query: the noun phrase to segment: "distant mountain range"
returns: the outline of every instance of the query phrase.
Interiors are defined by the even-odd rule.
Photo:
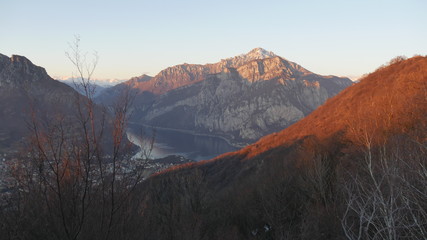
[[[105,88],[114,86],[121,83],[122,82],[124,82],[128,79],[91,79],[92,82],[97,85]],[[71,84],[77,80],[78,82],[79,80],[79,78],[73,77],[57,77],[53,76],[54,79],[68,84]]]
[[[69,78],[65,80],[57,80],[66,84],[71,87],[79,93],[84,95],[84,90],[82,86],[78,83],[82,80],[81,79],[75,78]],[[106,85],[99,82],[98,81],[90,80],[91,90],[92,88],[94,92],[93,95],[95,97],[99,96],[102,92],[103,91],[108,88],[113,86],[115,84],[111,85]]]
[[[256,48],[249,52],[235,57],[224,59],[217,63],[204,65],[190,64],[183,64],[167,68],[154,77],[144,75],[115,86],[106,90],[97,97],[97,102],[109,104],[116,95],[126,87],[131,89],[135,95],[134,110],[132,121],[150,126],[190,131],[195,133],[215,135],[223,137],[235,145],[244,145],[252,142],[267,134],[283,129],[301,119],[322,104],[329,98],[352,84],[351,79],[332,76],[323,76],[315,74],[295,63],[287,60],[261,48]]]
[[[158,127],[190,131],[195,133],[221,136],[235,145],[244,145],[252,142],[265,135],[284,128],[304,117],[328,99],[352,83],[349,79],[330,76],[321,76],[313,73],[298,65],[261,48],[256,48],[246,54],[224,59],[217,63],[204,65],[184,64],[165,69],[154,77],[143,75],[106,89],[97,85],[96,100],[100,103],[110,106],[126,87],[135,95],[134,107],[131,121],[142,124]],[[69,87],[58,81],[52,79],[43,68],[36,66],[23,56],[8,57],[1,54],[0,77],[1,104],[0,108],[3,125],[0,131],[1,142],[4,147],[16,142],[26,130],[28,118],[24,118],[23,114],[27,115],[36,108],[42,111],[53,113],[57,110],[73,113],[72,104],[76,93]],[[69,78],[67,84],[76,87]]]

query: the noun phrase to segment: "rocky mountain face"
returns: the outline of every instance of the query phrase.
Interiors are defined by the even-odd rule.
[[[44,68],[35,65],[29,60],[23,56],[13,55],[10,58],[4,55],[0,54],[0,86],[2,90],[9,89],[26,89],[31,90],[31,93],[38,94],[44,91],[43,86],[56,87],[60,86],[60,91],[66,91],[70,88],[63,84],[56,81],[49,77]]]
[[[22,138],[28,131],[28,125],[32,113],[39,112],[45,116],[57,110],[70,110],[72,106],[75,92],[72,88],[49,77],[44,68],[34,65],[31,61],[24,57],[15,55],[9,57],[0,54],[0,149],[5,148],[9,148]]]
[[[165,69],[154,78],[139,82],[132,80],[125,84],[137,90],[136,95],[134,121],[158,127],[188,130],[203,134],[222,136],[235,145],[244,145],[252,142],[267,134],[283,129],[301,119],[343,89],[352,84],[351,79],[332,76],[321,76],[313,73],[296,64],[258,47],[246,54],[232,58],[224,59],[215,64],[197,65],[184,64]],[[112,88],[117,90],[119,86]]]
[[[135,77],[117,86],[110,89],[119,89],[126,85],[138,90],[138,92],[150,92],[157,95],[160,95],[174,89],[202,81],[210,74],[219,73],[229,67],[235,68],[253,60],[262,59],[275,56],[275,54],[260,48],[257,48],[248,53],[231,58],[224,59],[217,63],[204,65],[192,64],[182,64],[167,68],[163,70],[153,78],[146,75]],[[106,93],[100,99],[104,98],[110,94]]]

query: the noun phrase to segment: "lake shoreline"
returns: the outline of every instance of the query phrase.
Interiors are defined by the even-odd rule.
[[[209,134],[195,133],[194,131],[153,126],[146,124],[140,124],[130,121],[126,131],[127,138],[131,143],[137,146],[141,149],[144,149],[151,146],[150,156],[154,159],[163,158],[170,155],[179,155],[192,160],[197,161],[211,159],[228,152],[234,152],[240,148],[234,144],[230,144],[228,140],[223,137]],[[141,150],[136,154],[141,154]],[[133,157],[138,157],[137,155]]]
[[[146,124],[139,123],[133,122],[128,122],[131,124],[143,126],[143,127],[157,129],[169,131],[174,131],[176,132],[188,134],[196,136],[200,136],[218,138],[224,140],[226,143],[235,148],[240,149],[245,147],[249,144],[244,144],[234,143],[232,142],[228,139],[223,136],[215,135],[211,134],[199,133],[192,130],[188,130],[171,128],[154,126]]]

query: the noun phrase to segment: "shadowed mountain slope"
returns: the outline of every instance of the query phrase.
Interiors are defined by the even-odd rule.
[[[22,138],[28,131],[28,124],[31,120],[30,115],[38,111],[42,115],[46,116],[55,112],[70,111],[75,101],[75,96],[76,92],[70,87],[63,83],[57,81],[48,76],[44,68],[35,65],[25,57],[14,55],[10,58],[0,54],[0,120],[1,124],[0,129],[0,148],[10,147]]]

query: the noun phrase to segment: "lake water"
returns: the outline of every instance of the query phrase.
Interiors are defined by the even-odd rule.
[[[223,138],[208,136],[202,136],[171,130],[159,129],[155,129],[154,143],[150,158],[161,158],[170,155],[180,155],[193,160],[198,161],[213,158],[221,154],[237,150],[238,149],[228,144]],[[153,129],[151,128],[133,124],[129,128],[127,132],[128,138],[133,143],[146,148],[150,145],[150,141],[153,135]]]

